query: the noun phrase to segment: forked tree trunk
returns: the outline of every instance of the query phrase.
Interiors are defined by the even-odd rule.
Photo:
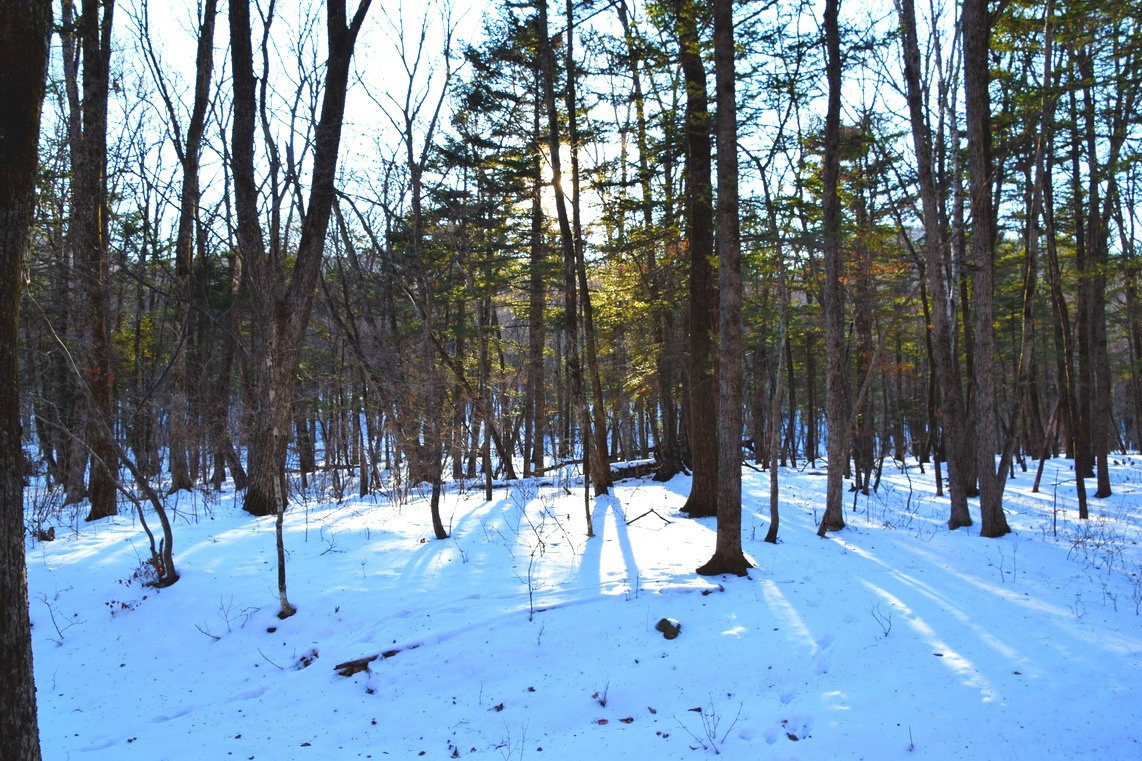
[[[23,484],[25,470],[21,434],[19,366],[19,310],[23,287],[23,259],[30,245],[35,206],[35,186],[40,114],[45,88],[45,80],[52,23],[51,0],[22,0],[7,4],[0,18],[0,123],[0,739],[0,757],[25,761],[37,761],[41,758],[36,703],[26,571]]]
[[[230,3],[230,26],[234,97],[232,154],[239,251],[246,268],[256,333],[253,344],[253,401],[248,480],[243,509],[255,515],[276,515],[280,617],[288,617],[296,611],[286,596],[282,517],[286,505],[285,468],[291,409],[300,361],[302,339],[310,316],[324,251],[325,237],[335,195],[334,183],[352,51],[371,0],[363,0],[347,26],[344,0],[329,0],[326,7],[328,56],[321,113],[315,131],[310,198],[303,219],[294,263],[288,268],[270,258],[264,245],[258,207],[258,189],[254,172],[254,126],[257,109],[256,84],[253,68],[249,4]],[[280,277],[289,282],[283,293],[277,290]]]
[[[239,251],[243,259],[257,334],[252,346],[254,392],[248,478],[244,509],[255,515],[272,515],[285,508],[284,468],[289,434],[290,412],[300,359],[301,343],[313,303],[335,191],[334,182],[342,125],[350,61],[358,32],[372,0],[362,0],[351,22],[347,26],[344,0],[330,0],[327,6],[327,35],[329,51],[322,108],[316,129],[310,198],[302,223],[295,261],[287,273],[278,273],[279,263],[271,261],[264,247],[258,209],[258,193],[254,173],[254,124],[257,111],[248,4],[231,3],[230,23],[234,86],[233,165]],[[280,294],[277,287],[281,275],[288,277],[288,286]]]
[[[914,0],[902,0],[901,9],[904,73],[920,191],[924,235],[925,273],[932,300],[928,347],[939,389],[939,417],[945,436],[950,508],[947,526],[952,530],[972,524],[967,502],[966,474],[971,471],[966,462],[971,457],[966,422],[965,407],[953,352],[954,314],[950,311],[951,293],[946,273],[947,241],[941,222],[940,201],[935,177],[931,135],[924,108]]]

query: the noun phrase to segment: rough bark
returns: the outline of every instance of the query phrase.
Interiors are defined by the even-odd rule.
[[[964,82],[969,170],[975,303],[974,417],[978,438],[976,456],[981,518],[980,536],[995,538],[1010,532],[1002,507],[1002,494],[996,470],[995,455],[998,427],[995,384],[994,275],[995,223],[992,200],[991,124],[989,90],[990,20],[986,0],[964,0],[962,7]]]
[[[732,574],[743,577],[751,566],[742,551],[741,528],[742,503],[741,492],[743,409],[743,351],[741,250],[739,213],[737,120],[735,94],[734,32],[731,0],[713,0],[716,92],[717,171],[718,183],[716,218],[718,228],[717,249],[719,260],[719,316],[718,473],[716,548],[713,557],[696,571],[703,575]]]
[[[0,110],[0,739],[0,758],[15,761],[38,761],[41,757],[37,717],[26,572],[23,486],[24,472],[19,395],[19,309],[23,286],[23,261],[29,246],[34,213],[39,124],[52,26],[52,4],[47,0],[24,0],[7,4],[0,18]]]
[[[689,299],[689,451],[693,475],[690,495],[681,511],[693,518],[717,515],[718,471],[717,446],[717,420],[715,336],[718,316],[714,255],[711,173],[711,138],[705,70],[701,59],[697,20],[698,4],[690,0],[676,0],[675,7],[680,61],[686,88],[686,154],[687,234],[690,258]]]

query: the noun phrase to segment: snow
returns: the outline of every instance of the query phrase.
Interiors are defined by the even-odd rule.
[[[703,578],[692,572],[714,552],[714,522],[679,515],[690,481],[621,481],[610,496],[589,501],[597,537],[587,541],[582,485],[571,476],[498,484],[489,503],[474,486],[448,488],[441,510],[452,537],[432,539],[426,492],[397,499],[294,500],[284,525],[292,619],[278,620],[273,520],[249,518],[231,492],[171,496],[179,583],[158,591],[133,578],[147,554],[145,536],[131,515],[84,525],[80,509],[64,511],[54,541],[29,544],[28,567],[41,733],[45,759],[356,759],[360,758],[615,759],[819,759],[1142,758],[1142,484],[1142,458],[1116,461],[1111,499],[1091,500],[1092,520],[1078,522],[1069,462],[1049,461],[1040,494],[1030,493],[1034,470],[1009,480],[1004,501],[1014,533],[995,541],[978,537],[978,528],[946,530],[947,499],[933,497],[933,474],[888,467],[877,494],[846,494],[846,529],[823,540],[814,535],[826,485],[820,469],[781,470],[781,541],[767,545],[769,474],[744,471],[743,545],[755,566],[747,578]],[[343,678],[335,664],[384,652],[366,671]],[[655,626],[665,617],[682,625],[678,638],[667,641]]]

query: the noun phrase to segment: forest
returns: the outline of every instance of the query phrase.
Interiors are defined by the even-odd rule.
[[[743,476],[768,482],[767,543],[779,542],[783,473],[824,469],[818,535],[844,533],[846,495],[869,496],[906,463],[933,477],[947,529],[977,527],[980,541],[1009,534],[1004,487],[1018,469],[1039,481],[1052,457],[1071,461],[1078,519],[1089,520],[1114,493],[1113,459],[1142,449],[1142,118],[1142,23],[1131,4],[1112,0],[843,2],[839,0],[490,0],[485,4],[379,2],[66,0],[16,3],[51,13],[50,28],[4,30],[14,58],[39,39],[43,96],[28,229],[4,284],[13,294],[5,392],[15,388],[4,447],[6,540],[22,569],[26,534],[47,542],[67,510],[90,522],[131,514],[146,528],[148,582],[161,589],[179,582],[177,519],[170,506],[183,495],[231,489],[247,514],[275,518],[279,617],[290,617],[283,521],[318,490],[324,498],[427,499],[430,536],[449,540],[448,490],[470,483],[490,502],[503,485],[574,471],[592,537],[592,503],[624,479],[691,479],[681,515],[716,519],[716,548],[698,574],[744,576],[751,564],[742,549]],[[51,494],[26,510],[23,481]]]

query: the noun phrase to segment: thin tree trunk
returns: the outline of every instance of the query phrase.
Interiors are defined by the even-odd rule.
[[[843,261],[840,246],[839,152],[840,136],[841,80],[840,37],[838,19],[840,0],[826,0],[824,18],[828,99],[824,138],[823,236],[824,260],[824,304],[826,331],[826,379],[827,457],[828,461],[826,507],[818,528],[818,535],[823,536],[829,531],[839,531],[845,527],[842,505],[842,482],[844,465],[847,459],[848,417],[845,407],[846,385],[845,371]]]
[[[188,392],[189,384],[188,359],[191,327],[190,310],[192,295],[192,261],[200,191],[199,182],[199,168],[213,67],[213,43],[218,0],[205,0],[202,7],[196,54],[196,69],[193,105],[184,143],[174,140],[182,167],[182,184],[175,250],[177,312],[176,317],[180,338],[171,370],[171,407],[169,411],[170,440],[169,451],[171,481],[170,492],[192,489],[193,483],[188,455],[190,435],[189,426]],[[169,115],[172,124],[176,124],[176,114],[171,106]]]
[[[259,333],[253,347],[255,397],[261,406],[254,410],[249,455],[249,479],[243,507],[254,515],[277,515],[280,617],[288,617],[296,611],[286,597],[281,525],[286,502],[284,471],[289,432],[289,418],[301,355],[301,342],[310,316],[325,245],[325,236],[335,195],[334,181],[340,142],[350,62],[356,38],[372,0],[363,0],[347,26],[344,0],[329,0],[326,7],[328,55],[321,113],[316,127],[310,194],[286,291],[277,293],[278,264],[268,256],[263,243],[254,170],[254,121],[256,106],[249,5],[233,2],[230,7],[230,30],[234,91],[233,141],[233,167],[239,250],[248,270],[252,306]]]
[[[656,480],[667,481],[683,469],[678,435],[677,409],[674,397],[675,376],[669,352],[669,343],[672,332],[673,318],[671,310],[662,303],[662,272],[658,264],[656,245],[652,243],[646,250],[648,275],[647,282],[648,298],[654,306],[655,380],[662,420],[662,428],[658,443]],[[631,72],[636,121],[636,141],[638,153],[638,174],[641,193],[641,206],[644,234],[649,238],[654,228],[652,174],[649,162],[649,148],[640,61],[634,36],[631,29],[625,0],[620,0],[616,6],[624,33]]]
[[[592,444],[591,421],[584,392],[579,350],[576,251],[575,239],[566,204],[565,192],[562,186],[562,169],[560,151],[559,125],[554,86],[554,56],[548,32],[546,0],[538,0],[541,68],[548,125],[548,156],[552,170],[552,178],[564,264],[566,356],[567,371],[571,388],[569,403],[576,412],[582,439],[585,482],[590,480],[589,464]],[[585,510],[588,537],[594,537],[589,505]]]
[[[926,120],[920,76],[920,57],[916,28],[916,17],[913,0],[901,0],[901,22],[904,51],[904,72],[920,190],[924,231],[925,273],[934,304],[926,337],[930,361],[939,386],[939,418],[945,433],[950,509],[947,525],[952,530],[973,524],[968,510],[966,476],[970,469],[967,463],[971,456],[966,421],[966,413],[953,355],[954,313],[950,311],[951,296],[945,268],[947,250],[940,218],[940,201],[933,168],[931,131]],[[922,292],[927,317],[927,301]]]

